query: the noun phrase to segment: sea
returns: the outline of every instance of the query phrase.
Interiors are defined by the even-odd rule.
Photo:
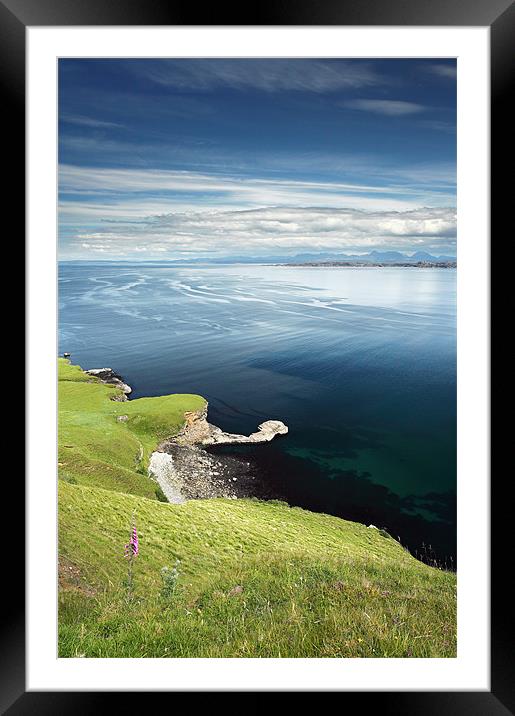
[[[265,419],[283,420],[290,432],[265,445],[219,447],[220,453],[243,453],[255,464],[273,492],[290,504],[383,528],[420,559],[453,569],[456,563],[456,269],[400,267],[323,267],[263,265],[173,265],[155,262],[60,262],[59,267],[59,353],[70,352],[72,362],[87,368],[112,367],[133,387],[132,398],[179,393],[197,393],[209,402],[209,421],[229,432],[249,434]]]

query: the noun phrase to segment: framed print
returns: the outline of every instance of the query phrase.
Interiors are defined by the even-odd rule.
[[[11,655],[2,678],[6,713],[96,708],[101,692],[159,692],[338,691],[395,713],[508,713],[513,707],[511,640],[503,622],[505,590],[489,590],[505,544],[504,524],[490,518],[489,409],[490,134],[502,142],[512,61],[513,7],[506,3],[423,3],[309,8],[305,3],[260,8],[254,16],[208,15],[202,21],[156,3],[35,3],[2,0],[2,81],[9,110],[14,202],[26,197],[27,302],[26,606],[18,595],[3,643]],[[13,583],[22,585],[20,556],[7,551]],[[494,143],[491,166],[500,173],[506,154]],[[26,112],[27,175],[20,169]],[[496,199],[496,222],[508,202]]]

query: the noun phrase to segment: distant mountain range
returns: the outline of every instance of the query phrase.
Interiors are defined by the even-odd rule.
[[[435,256],[421,250],[410,255],[395,251],[386,251],[382,252],[375,250],[369,253],[361,255],[340,253],[300,254],[293,257],[284,258],[283,263],[296,263],[310,261],[353,261],[377,263],[388,263],[407,262],[411,263],[426,262],[449,262],[456,261],[456,257],[444,255]]]
[[[395,251],[380,251],[374,250],[367,254],[323,253],[303,253],[292,256],[274,255],[255,257],[257,256],[206,257],[174,260],[166,259],[162,260],[154,259],[148,259],[137,263],[158,263],[162,265],[215,264],[298,264],[314,262],[342,262],[346,261],[364,263],[418,263],[422,262],[433,263],[456,262],[456,257],[445,255],[435,256],[423,251],[418,251],[410,255]],[[132,259],[114,260],[115,263],[132,263]]]
[[[198,263],[221,264],[233,263],[260,264],[278,263],[285,264],[296,264],[312,262],[341,261],[381,263],[387,263],[452,262],[456,262],[456,257],[444,255],[435,256],[423,251],[418,251],[410,255],[395,251],[386,251],[382,252],[375,250],[367,254],[352,254],[323,252],[319,253],[303,253],[292,256],[286,256],[274,255],[257,257],[241,256],[189,259],[176,263]]]

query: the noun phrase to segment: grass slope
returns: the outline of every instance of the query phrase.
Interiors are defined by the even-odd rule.
[[[451,657],[456,655],[456,576],[421,564],[385,533],[330,516],[288,507],[285,503],[219,499],[191,501],[181,505],[164,504],[145,497],[146,490],[153,497],[151,481],[133,469],[141,447],[146,455],[156,441],[182,423],[182,411],[203,405],[198,396],[174,396],[117,403],[108,400],[112,389],[85,378],[81,371],[63,363],[60,383],[64,398],[60,404],[61,440],[73,445],[72,460],[65,466],[75,481],[61,480],[59,491],[59,655],[63,657]],[[129,596],[126,585],[127,562],[123,555],[133,514],[137,522],[140,552],[134,563],[134,588]],[[171,595],[163,591],[162,567],[172,567],[180,559],[178,584]],[[127,422],[117,423],[117,414],[129,415]]]
[[[156,484],[145,475],[149,456],[159,441],[175,433],[184,422],[184,412],[202,408],[206,401],[198,395],[173,395],[120,402],[109,399],[122,393],[118,388],[104,384],[64,359],[58,360],[59,412],[58,437],[58,465],[60,478],[72,483],[93,486],[150,497],[156,495]],[[125,421],[117,421],[119,416],[127,416]]]

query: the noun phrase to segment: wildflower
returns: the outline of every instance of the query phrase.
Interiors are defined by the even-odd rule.
[[[130,559],[137,556],[139,552],[139,544],[136,526],[133,523],[130,540],[125,546],[125,557],[128,557]]]
[[[129,542],[125,545],[124,554],[128,561],[127,590],[127,597],[130,601],[132,597],[133,583],[133,561],[139,552],[139,543],[135,519],[135,515],[133,512],[132,519],[132,523]]]
[[[161,593],[163,597],[168,598],[174,594],[179,576],[180,575],[179,568],[181,563],[178,558],[175,563],[174,567],[170,568],[165,566],[161,570],[161,574],[163,582],[162,592]]]

